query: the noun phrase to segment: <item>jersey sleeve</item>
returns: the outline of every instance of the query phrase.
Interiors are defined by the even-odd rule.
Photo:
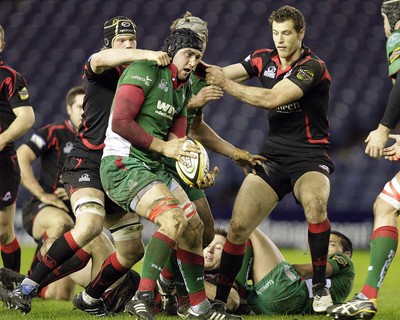
[[[33,151],[37,158],[43,153],[47,150],[47,146],[50,138],[49,135],[49,126],[45,126],[36,131],[26,143],[27,146]]]
[[[245,69],[251,79],[253,77],[258,77],[262,74],[265,63],[269,62],[270,61],[273,50],[265,48],[264,49],[260,49],[247,56],[241,63]]]
[[[312,59],[306,62],[299,65],[294,68],[292,72],[287,78],[297,85],[303,92],[305,94],[318,84],[321,79],[321,77],[326,70],[326,66],[316,60]]]
[[[31,106],[30,97],[27,84],[25,79],[17,72],[12,72],[9,70],[4,70],[5,74],[1,76],[4,78],[3,85],[1,86],[2,92],[9,102],[12,109],[25,106]]]
[[[342,254],[334,254],[330,256],[329,255],[328,261],[332,266],[333,270],[333,274],[343,273],[344,272],[351,268],[352,268],[352,262],[350,258],[346,255]]]
[[[251,78],[256,76],[262,71],[257,69],[259,68],[259,67],[257,63],[254,63],[254,55],[255,53],[248,55],[241,63],[245,69],[248,74],[249,77]]]
[[[400,71],[400,33],[398,32],[394,32],[387,41],[386,45],[388,64],[389,73],[389,77],[394,78],[396,78],[397,73]]]

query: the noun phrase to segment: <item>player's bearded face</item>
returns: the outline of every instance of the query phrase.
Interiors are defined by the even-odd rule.
[[[302,42],[304,35],[304,31],[299,33],[294,29],[294,25],[292,20],[288,20],[280,23],[278,22],[273,22],[272,27],[273,40],[276,48],[278,52],[279,57],[285,59],[289,59],[297,51],[301,48]]]
[[[183,48],[178,51],[175,55],[172,62],[178,69],[178,79],[182,81],[186,80],[190,75],[190,74],[196,67],[202,57],[202,53],[198,50],[190,48]]]

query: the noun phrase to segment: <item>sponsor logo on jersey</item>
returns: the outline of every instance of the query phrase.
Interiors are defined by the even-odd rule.
[[[33,134],[31,137],[31,142],[33,142],[39,149],[43,149],[46,145],[46,141],[40,136],[36,134]]]
[[[256,289],[257,294],[261,294],[266,290],[270,287],[269,286],[273,285],[274,283],[274,282],[272,279],[270,280],[260,288],[257,291]]]
[[[280,106],[277,108],[276,109],[277,112],[282,113],[300,112],[301,112],[302,108],[299,102],[295,101],[297,102],[295,102]]]
[[[29,93],[27,88],[25,87],[24,87],[19,90],[18,91],[18,96],[20,100],[27,100],[29,97]]]
[[[347,261],[343,256],[336,254],[332,256],[331,259],[335,261],[338,265],[340,269],[346,268],[348,266],[348,262]]]
[[[310,70],[301,68],[297,70],[297,72],[296,76],[299,80],[306,81],[312,80],[314,77],[314,73]]]
[[[166,92],[168,92],[168,84],[167,80],[163,79],[162,78],[159,84],[158,87],[159,88],[163,91]]]
[[[142,82],[147,86],[151,86],[150,85],[152,81],[147,75],[146,78],[144,78],[138,75],[133,75],[129,78],[134,79],[135,79]]]
[[[399,37],[400,39],[400,34],[398,33],[391,33],[393,34],[389,37],[387,46],[390,47],[394,45],[400,40]]]
[[[171,105],[162,101],[158,100],[157,105],[157,109],[155,112],[160,115],[171,120],[176,112],[175,108]]]
[[[78,180],[79,182],[83,182],[84,181],[89,182],[91,180],[89,174],[86,173],[82,175]]]
[[[391,64],[396,60],[399,58],[400,54],[400,47],[396,47],[391,53],[389,57],[389,63]]]
[[[9,191],[7,192],[5,192],[7,193],[3,196],[2,201],[7,202],[5,201],[9,201],[11,198],[11,192]]]
[[[65,154],[69,154],[71,151],[73,147],[73,143],[70,141],[68,141],[65,146],[64,145],[63,151]]]
[[[289,77],[292,73],[293,69],[291,69],[282,77],[285,78]]]
[[[264,71],[263,76],[274,79],[276,75],[276,68],[275,66],[271,66],[267,68],[268,69]]]
[[[290,266],[289,265],[285,265],[284,267],[284,271],[286,275],[291,281],[295,281],[297,278],[297,276],[290,270]]]

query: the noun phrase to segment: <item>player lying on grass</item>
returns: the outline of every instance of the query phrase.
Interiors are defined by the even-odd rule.
[[[267,314],[313,314],[312,301],[312,264],[291,264],[286,261],[277,247],[260,229],[255,229],[246,245],[246,251],[242,267],[230,292],[227,306],[229,311],[235,310],[234,313]],[[353,287],[355,273],[353,263],[351,259],[352,253],[352,242],[340,232],[332,231],[330,237],[327,268],[326,272],[330,289],[334,303],[343,302],[347,298]],[[226,240],[226,233],[217,230],[214,239],[204,251],[206,289],[208,298],[214,300],[216,291],[215,279],[219,269],[223,247]],[[179,305],[178,314],[185,316],[185,305]],[[253,284],[248,285],[250,279]],[[184,301],[180,297],[179,302]],[[179,295],[179,285],[177,291]]]

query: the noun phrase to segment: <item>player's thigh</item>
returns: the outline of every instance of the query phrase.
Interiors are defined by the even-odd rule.
[[[382,198],[381,197],[377,197],[374,203],[374,229],[376,229],[383,226],[391,226],[396,227],[398,223],[398,220],[399,210],[396,208],[390,203],[386,201]]]
[[[330,191],[330,182],[328,177],[324,174],[320,172],[315,171],[311,171],[305,173],[298,179],[294,185],[293,191],[296,199],[303,205],[311,202],[317,200],[323,205],[326,206],[329,197]]]
[[[46,206],[38,212],[34,220],[32,230],[32,234],[35,240],[39,240],[43,235],[46,232],[49,237],[59,237],[65,232],[72,228],[74,224],[72,217],[65,211],[56,207],[50,206]]]
[[[251,233],[272,210],[275,207],[279,200],[278,196],[274,190],[263,179],[256,175],[248,174],[243,182],[240,188],[234,204],[233,213],[230,226],[233,232],[239,234],[244,238],[248,238]]]

